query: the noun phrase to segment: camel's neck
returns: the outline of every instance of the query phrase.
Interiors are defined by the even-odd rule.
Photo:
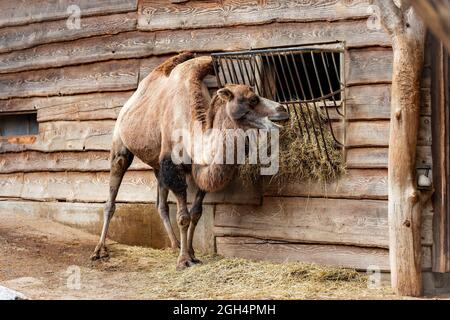
[[[236,173],[237,165],[233,163],[225,165],[227,152],[234,152],[234,145],[232,150],[227,150],[227,146],[225,136],[228,129],[237,129],[229,118],[226,113],[225,105],[219,99],[215,98],[212,102],[207,114],[205,126],[203,126],[203,139],[202,148],[203,154],[209,158],[206,164],[193,164],[192,173],[193,177],[200,189],[209,192],[217,191],[223,189],[234,177]]]

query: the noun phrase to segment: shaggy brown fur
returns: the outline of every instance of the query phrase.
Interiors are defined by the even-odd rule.
[[[172,151],[178,142],[173,140],[172,134],[177,130],[183,130],[192,133],[195,121],[200,121],[202,127],[215,128],[221,132],[225,129],[272,128],[277,127],[267,117],[287,118],[287,112],[275,102],[258,97],[248,86],[238,85],[228,86],[218,91],[218,96],[214,98],[210,107],[211,98],[202,78],[213,71],[212,61],[210,57],[193,58],[192,53],[184,53],[168,60],[157,68],[140,83],[136,91],[123,107],[118,117],[114,131],[111,153],[110,194],[104,210],[104,224],[99,242],[91,259],[97,259],[108,255],[105,244],[109,224],[115,210],[115,200],[124,174],[135,156],[152,167],[158,180],[158,190],[159,194],[158,209],[173,248],[181,245],[177,268],[182,269],[199,261],[195,258],[192,242],[196,225],[201,216],[203,198],[207,192],[221,190],[233,178],[236,167],[232,165],[208,164],[175,164],[172,159]],[[175,235],[171,226],[167,198],[170,189],[177,199],[177,222],[180,232],[180,243]],[[188,210],[186,200],[186,175],[189,168],[199,189],[191,209]],[[218,144],[213,134],[204,148],[213,153]],[[192,160],[192,151],[183,140],[183,147]]]

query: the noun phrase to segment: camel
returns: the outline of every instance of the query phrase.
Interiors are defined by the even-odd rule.
[[[218,90],[212,99],[203,81],[206,75],[213,74],[213,63],[210,56],[195,57],[192,53],[182,53],[166,61],[155,69],[140,83],[136,91],[125,104],[118,115],[114,130],[110,159],[111,163],[109,197],[104,206],[104,222],[99,242],[90,258],[94,260],[109,256],[105,243],[110,222],[115,210],[115,201],[123,176],[131,164],[135,156],[153,168],[157,181],[157,189],[158,193],[157,208],[171,243],[172,248],[180,250],[177,262],[177,271],[201,262],[195,256],[192,244],[195,228],[202,214],[202,203],[207,192],[213,192],[224,188],[234,177],[237,165],[229,164],[177,164],[172,159],[171,154],[173,147],[172,134],[175,129],[192,130],[194,121],[202,124],[202,130],[212,129],[246,129],[250,128],[271,129],[280,127],[272,121],[283,121],[289,117],[285,108],[278,103],[258,96],[248,85],[228,85]],[[170,190],[175,195],[177,206],[176,218],[180,233],[179,242],[171,226],[169,217],[168,194]],[[187,175],[190,175],[198,188],[191,209],[187,207]]]

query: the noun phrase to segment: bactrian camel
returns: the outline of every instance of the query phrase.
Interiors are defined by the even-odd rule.
[[[93,260],[108,256],[108,252],[105,243],[110,221],[114,214],[116,197],[123,177],[135,156],[153,168],[158,182],[158,195],[157,208],[171,242],[172,248],[180,248],[177,266],[179,270],[200,262],[195,257],[192,244],[195,228],[202,214],[202,203],[206,193],[218,191],[226,186],[234,177],[237,165],[229,164],[175,164],[171,156],[173,145],[172,134],[175,129],[192,130],[194,122],[201,122],[203,130],[212,129],[273,129],[278,126],[271,121],[285,120],[289,117],[285,108],[278,103],[258,96],[248,85],[227,85],[218,91],[212,100],[202,80],[209,74],[213,74],[213,63],[211,57],[203,56],[195,58],[193,54],[184,53],[167,60],[151,72],[139,85],[136,91],[122,108],[115,125],[111,153],[110,187],[109,196],[104,209],[104,223],[100,239],[92,256]],[[180,233],[180,243],[175,235],[169,220],[169,209],[167,200],[169,190],[175,195],[177,203],[177,213],[176,218]],[[186,177],[190,174],[198,189],[190,211],[187,206],[187,186]]]

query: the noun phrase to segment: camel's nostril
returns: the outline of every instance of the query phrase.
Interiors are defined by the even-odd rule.
[[[275,110],[277,111],[275,112],[287,112],[287,109],[282,105],[278,105],[280,106],[277,106]]]

